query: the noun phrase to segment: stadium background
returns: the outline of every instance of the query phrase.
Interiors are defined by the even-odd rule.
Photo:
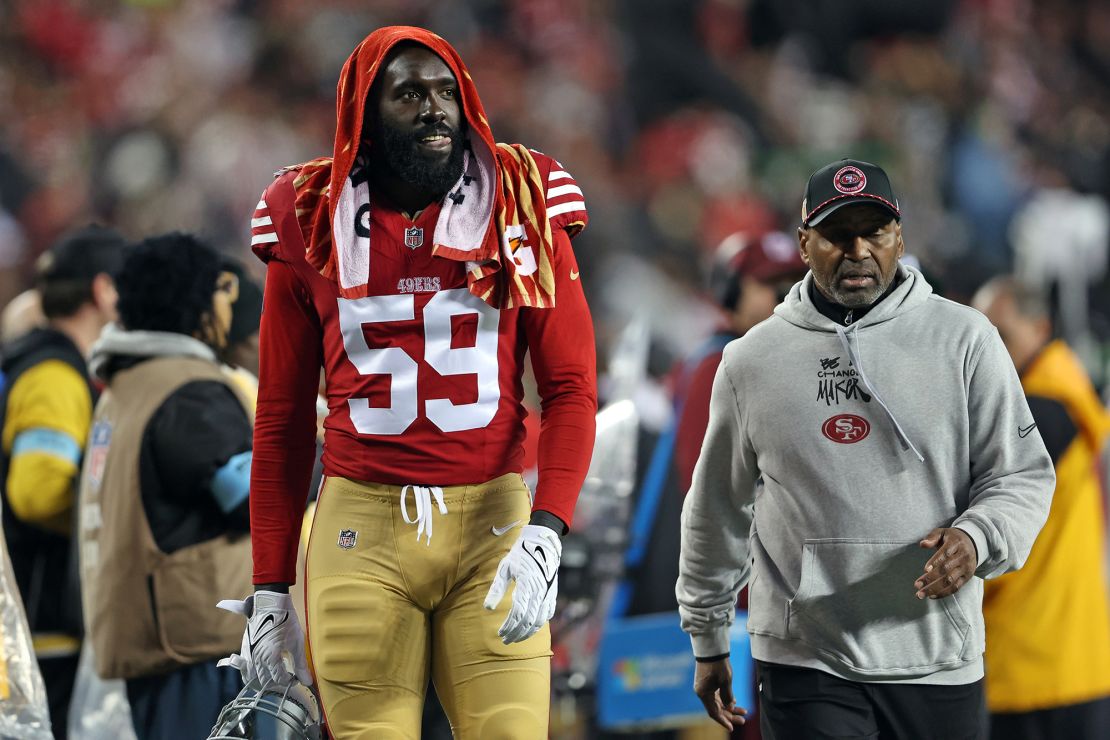
[[[331,151],[336,73],[352,47],[374,27],[396,23],[423,25],[448,38],[468,62],[499,141],[520,141],[557,157],[579,180],[590,204],[591,225],[574,244],[597,325],[602,368],[621,328],[633,317],[645,318],[653,331],[652,369],[658,377],[709,334],[717,317],[703,290],[703,271],[716,244],[735,231],[753,235],[797,225],[801,188],[812,169],[843,155],[873,161],[888,169],[901,197],[907,248],[947,295],[965,300],[988,276],[1012,270],[1053,289],[1062,331],[1081,354],[1101,389],[1110,377],[1110,294],[1106,274],[1110,218],[1110,5],[1092,0],[467,0],[268,1],[264,0],[0,0],[0,306],[29,285],[34,258],[64,231],[91,220],[109,223],[131,238],[177,228],[197,231],[262,274],[248,250],[250,213],[274,169]],[[668,412],[664,390],[641,413],[658,425]]]
[[[1105,269],[1110,162],[1110,6],[1091,0],[835,0],[511,0],[318,2],[229,0],[166,1],[3,0],[0,4],[0,305],[26,285],[32,258],[63,230],[95,217],[133,237],[172,228],[199,230],[221,247],[248,260],[250,210],[275,169],[331,150],[335,81],[344,57],[371,28],[390,23],[424,24],[455,43],[473,72],[499,141],[522,141],[557,157],[574,172],[590,200],[591,227],[576,244],[604,348],[632,313],[649,312],[662,348],[678,355],[694,346],[710,318],[697,301],[704,258],[727,233],[795,226],[804,177],[819,165],[849,153],[885,166],[900,189],[908,248],[949,292],[964,297],[989,275],[1012,266],[1022,212],[1047,190],[1057,196],[1050,259],[1086,254],[1096,280]],[[1091,330],[1103,341],[1110,290],[1092,290],[1098,308]],[[1088,348],[1085,355],[1102,382],[1107,361]]]

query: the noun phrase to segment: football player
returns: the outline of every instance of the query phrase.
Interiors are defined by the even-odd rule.
[[[320,366],[324,368],[329,413],[325,422],[324,481],[309,539],[306,570],[306,616],[312,668],[330,731],[338,738],[416,738],[428,679],[432,679],[458,738],[547,736],[551,642],[546,624],[554,612],[562,535],[567,531],[592,450],[596,402],[594,336],[570,239],[588,223],[582,191],[558,161],[518,145],[495,144],[474,83],[456,51],[441,37],[419,28],[391,27],[376,30],[355,49],[340,74],[334,156],[283,169],[265,191],[252,221],[254,250],[268,265],[260,340],[260,374],[251,498],[255,594],[230,606],[249,616],[241,653],[228,661],[265,685],[291,680],[281,655],[290,655],[297,679],[309,681],[300,628],[287,590],[294,577],[299,531],[313,461],[316,393]],[[539,476],[534,499],[521,478],[524,407],[521,375],[528,352],[542,401]]]

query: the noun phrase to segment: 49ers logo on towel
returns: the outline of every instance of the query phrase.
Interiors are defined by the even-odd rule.
[[[870,431],[870,423],[862,417],[852,414],[841,414],[829,418],[822,424],[822,433],[827,439],[840,444],[852,444],[858,442],[867,437]]]

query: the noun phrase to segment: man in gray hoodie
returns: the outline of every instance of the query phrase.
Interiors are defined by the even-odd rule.
[[[864,162],[843,159],[813,173],[807,187],[798,242],[809,272],[767,321],[727,346],[713,386],[709,426],[683,512],[680,574],[676,588],[683,628],[690,633],[697,664],[695,689],[712,718],[730,729],[747,713],[732,700],[728,634],[738,590],[749,584],[748,632],[758,666],[761,728],[765,738],[976,738],[981,734],[983,662],[982,580],[1020,568],[1046,518],[1055,481],[1052,464],[1030,414],[1017,374],[997,333],[982,314],[934,295],[919,271],[898,264],[904,248],[897,200],[884,170]]]

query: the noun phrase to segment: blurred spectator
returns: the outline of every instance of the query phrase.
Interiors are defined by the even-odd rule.
[[[75,507],[75,485],[91,423],[95,391],[89,383],[85,358],[104,325],[115,319],[117,295],[112,276],[121,262],[124,240],[115,231],[92,225],[66,237],[39,258],[36,290],[48,325],[30,331],[4,347],[2,368],[5,378],[0,414],[2,418],[3,523],[12,564],[32,631],[33,643],[45,681],[55,737],[65,737],[67,713],[79,656],[82,627],[76,564],[71,540]]]
[[[1093,295],[1106,275],[1110,254],[1110,209],[1103,197],[1078,193],[1070,187],[1057,166],[1043,161],[1038,168],[1038,188],[1017,213],[1010,225],[1009,234],[1015,250],[1014,273],[1022,282],[1054,298],[1050,306],[1050,316],[1057,335],[1067,341],[1070,347],[1095,370],[1106,370],[1094,364],[1097,353],[1095,332],[1101,328],[1105,333],[1105,319],[1092,318]]]
[[[986,666],[987,703],[991,713],[991,735],[998,740],[1091,739],[1104,737],[1110,725],[1110,602],[1104,558],[1106,538],[1102,491],[1098,471],[1100,455],[1110,432],[1110,415],[1103,407],[1077,357],[1062,340],[1053,340],[1047,305],[1040,294],[1007,276],[993,279],[978,292],[974,303],[996,326],[1018,370],[1037,427],[1055,464],[1057,484],[1048,518],[1022,570],[985,583],[984,606],[987,633]]]
[[[259,337],[263,295],[261,286],[251,278],[242,262],[232,259],[225,259],[223,267],[238,278],[238,297],[232,308],[232,317],[227,339],[227,347],[220,354],[226,365],[226,370],[245,398],[249,399],[252,413],[256,403],[258,389]]]
[[[35,328],[39,328],[46,324],[46,319],[42,311],[41,297],[36,289],[32,288],[24,291],[11,300],[0,313],[0,345],[7,344],[20,337]]]
[[[679,373],[679,383],[674,392],[676,404],[680,409],[676,437],[675,464],[677,469],[679,490],[684,494],[689,488],[708,422],[712,384],[725,344],[743,335],[755,325],[771,316],[775,306],[780,303],[792,286],[805,275],[807,269],[800,256],[797,240],[782,232],[774,231],[757,240],[749,240],[742,234],[734,234],[725,239],[717,249],[711,275],[711,289],[714,298],[725,314],[717,330],[695,354],[685,360]]]
[[[225,269],[237,276],[239,288],[238,298],[233,307],[227,349],[224,353],[232,365],[246,370],[256,377],[258,373],[258,339],[263,301],[262,287],[247,272],[244,264],[237,261],[224,261]]]
[[[240,647],[241,623],[235,615],[214,608],[220,594],[249,590],[251,577],[248,502],[252,433],[247,404],[218,365],[217,353],[226,347],[239,282],[214,251],[188,234],[174,233],[144,240],[129,253],[118,279],[121,327],[109,326],[94,348],[90,368],[108,386],[96,409],[81,489],[81,580],[87,626],[98,674],[104,679],[124,678],[138,740],[204,737],[219,711],[241,689],[237,672],[217,669],[217,659]]]

